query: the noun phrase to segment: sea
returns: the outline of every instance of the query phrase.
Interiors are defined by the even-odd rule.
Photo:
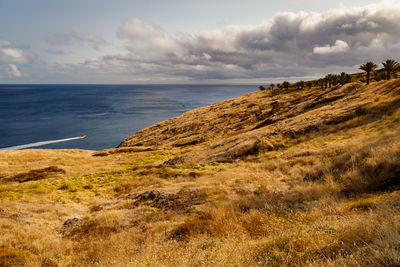
[[[0,85],[0,149],[42,148],[47,149],[80,149],[99,150],[117,147],[121,141],[135,132],[159,122],[172,118],[192,109],[216,103],[258,90],[256,85],[49,85]]]

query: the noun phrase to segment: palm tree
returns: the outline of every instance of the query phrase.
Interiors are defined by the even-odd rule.
[[[320,78],[317,82],[319,86],[320,84],[321,88],[321,89],[325,89],[324,88],[325,81],[324,78]]]
[[[394,60],[388,59],[387,58],[386,62],[383,62],[384,69],[386,72],[387,81],[391,79],[391,74],[393,73],[395,74],[400,67],[399,63]]]
[[[298,82],[297,81],[296,85],[298,88],[299,89],[303,89],[305,86],[305,82],[302,80]]]
[[[359,68],[364,71],[366,72],[366,84],[368,85],[370,82],[370,76],[371,72],[373,72],[377,67],[378,66],[374,63],[370,61],[366,63],[361,65],[360,66]]]
[[[326,83],[326,87],[324,88],[327,88],[329,86],[330,89],[334,83],[335,79],[335,75],[333,74],[329,74],[325,76]]]
[[[276,84],[272,84],[270,85],[271,89],[274,89],[275,85]]]
[[[347,83],[351,80],[351,76],[348,74],[344,72],[343,71],[340,75],[340,81],[341,85],[343,85]]]
[[[307,83],[307,87],[308,85],[309,89],[311,89],[313,85],[313,83],[314,82],[310,81],[308,82]]]
[[[329,88],[328,87],[330,83],[330,78],[329,74],[325,76],[324,79],[325,84],[325,88]]]
[[[278,83],[277,86],[277,88],[281,89],[279,88],[281,88],[281,84]]]
[[[340,75],[333,74],[332,79],[332,85],[337,85],[340,81]]]
[[[284,81],[281,86],[287,90],[289,89],[290,83],[288,81]]]

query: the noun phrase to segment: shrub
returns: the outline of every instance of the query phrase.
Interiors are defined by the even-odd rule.
[[[0,266],[23,266],[27,263],[27,258],[31,255],[29,251],[13,249],[14,248],[0,248]]]
[[[208,219],[188,219],[182,224],[173,230],[169,235],[168,239],[174,239],[180,241],[188,241],[192,237],[199,235],[217,236],[221,236],[225,234],[225,232],[222,226],[218,225],[212,221]]]
[[[56,166],[51,166],[46,168],[34,170],[30,170],[29,172],[17,174],[7,180],[7,181],[12,182],[18,182],[22,183],[23,182],[40,180],[48,178],[57,174],[64,174],[65,172],[66,171]]]

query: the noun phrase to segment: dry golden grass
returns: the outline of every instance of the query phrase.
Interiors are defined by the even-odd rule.
[[[56,166],[66,170],[66,176],[69,177],[96,172],[114,170],[119,161],[119,158],[110,158],[104,159],[100,157],[92,157],[93,151],[75,150],[28,149],[30,150],[1,151],[0,156],[0,173],[4,176],[8,176],[26,172],[28,170],[45,168],[51,166]],[[109,163],[114,163],[114,165]]]
[[[315,89],[274,94],[258,92],[194,111],[144,130],[126,141],[134,143],[142,140],[143,145],[154,147],[112,149],[102,152],[76,150],[33,150],[0,152],[0,266],[299,266],[400,266],[400,108],[399,79],[394,81],[373,83],[369,86],[351,85],[326,91]],[[55,176],[40,176],[40,180],[25,181],[33,175],[31,170],[43,170],[53,165],[66,171]],[[13,177],[24,177],[19,183],[10,183]],[[200,136],[203,141],[190,143]]]

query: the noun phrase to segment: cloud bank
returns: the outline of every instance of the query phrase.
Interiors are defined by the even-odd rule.
[[[279,13],[272,18],[257,25],[243,26],[229,26],[219,29],[201,32],[195,34],[183,33],[171,35],[159,26],[134,18],[124,23],[118,31],[118,36],[126,41],[126,53],[107,55],[94,60],[88,60],[83,64],[95,71],[136,77],[163,78],[171,77],[196,80],[205,79],[246,79],[303,76],[312,75],[317,72],[337,68],[351,68],[367,60],[381,60],[387,57],[393,57],[400,54],[400,1],[395,0],[362,7],[333,9],[324,13],[306,12],[291,13],[287,12]]]
[[[106,54],[89,59],[82,59],[82,64],[49,64],[48,73],[58,77],[74,77],[89,80],[100,77],[102,82],[171,82],[228,81],[268,81],[318,76],[331,72],[348,71],[357,71],[357,65],[370,60],[378,63],[387,58],[399,59],[400,53],[400,0],[390,0],[367,6],[348,8],[342,7],[321,13],[300,11],[296,13],[286,12],[277,13],[271,18],[256,25],[231,25],[215,29],[194,33],[183,33],[171,34],[160,26],[134,17],[124,22],[116,31],[116,35],[122,45],[118,52],[102,52]],[[57,33],[48,37],[46,42],[54,48],[45,50],[47,54],[58,55],[67,53],[61,47],[69,45],[88,45],[95,49],[103,45],[109,45],[104,51],[118,51],[116,46],[112,47],[101,36],[85,33],[73,32],[66,34]],[[0,65],[7,68],[7,75],[15,77],[22,75],[17,68],[20,64],[24,64],[29,60],[25,52],[5,41],[0,41]]]

